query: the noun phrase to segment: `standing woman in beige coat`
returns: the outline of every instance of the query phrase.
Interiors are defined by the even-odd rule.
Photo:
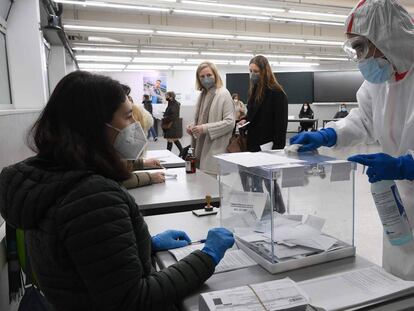
[[[192,145],[195,149],[195,155],[197,159],[197,167],[207,173],[215,175],[218,174],[217,160],[212,157],[217,154],[224,153],[231,137],[233,129],[235,125],[235,113],[233,101],[229,92],[224,86],[221,78],[215,65],[209,62],[203,62],[198,67],[196,73],[196,89],[201,91],[197,103],[194,123],[187,126],[187,133],[193,137],[192,141]]]

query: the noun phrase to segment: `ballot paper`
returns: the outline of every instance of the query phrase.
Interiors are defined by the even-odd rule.
[[[311,305],[328,311],[333,310],[350,310],[357,307],[365,306],[400,297],[414,292],[414,282],[402,280],[388,273],[378,266],[372,266],[366,268],[345,272],[300,282],[298,284],[309,296]]]
[[[309,300],[308,295],[289,278],[245,286],[225,290],[210,292],[201,294],[199,302],[199,311],[259,311],[264,310],[268,311],[287,310],[306,310]]]
[[[275,165],[301,163],[305,161],[290,158],[269,153],[265,152],[241,152],[239,153],[229,153],[217,155],[216,154],[215,158],[229,162],[246,167],[253,167],[269,165]]]
[[[224,256],[215,269],[215,273],[219,273],[243,268],[258,264],[250,258],[245,252],[239,249],[234,250],[227,250]],[[174,249],[168,250],[176,259],[178,261],[182,259],[196,250],[200,250],[204,247],[204,243],[197,244],[191,244],[185,247]]]
[[[249,212],[253,210],[257,218],[261,220],[263,213],[266,206],[266,202],[268,199],[269,195],[265,193],[257,192],[231,191],[229,200],[230,210],[230,214],[238,213],[242,213]]]

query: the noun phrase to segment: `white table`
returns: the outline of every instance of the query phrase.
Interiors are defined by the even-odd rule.
[[[161,161],[161,165],[165,167],[166,168],[170,168],[185,167],[185,161],[170,151],[168,150],[148,150],[146,153],[145,158],[153,158],[158,159]]]
[[[212,177],[197,169],[196,173],[192,174],[187,174],[184,168],[173,168],[166,171],[170,174],[177,174],[177,179],[172,179],[168,178],[165,183],[158,184],[127,190],[134,198],[144,215],[149,215],[170,213],[188,211],[196,209],[205,207],[205,199],[206,195],[210,195],[215,206],[219,201],[219,190],[218,181]]]
[[[374,264],[358,256],[329,262],[295,270],[273,275],[268,272],[258,265],[238,270],[215,274],[207,280],[205,284],[183,300],[179,306],[182,311],[198,311],[198,304],[199,294],[205,292],[226,289],[234,287],[279,279],[288,277],[297,282],[310,279],[317,277],[358,269],[374,265]],[[185,212],[166,215],[161,215],[145,217],[151,235],[156,234],[168,229],[178,229],[186,231],[189,236],[192,240],[198,240],[206,237],[209,228],[219,226],[219,220],[215,215],[211,216],[196,217],[190,212]],[[414,295],[408,295],[408,296],[361,309],[362,310],[389,311],[405,311],[414,310]],[[157,252],[157,262],[161,269],[167,267],[176,262],[175,258],[168,252]]]

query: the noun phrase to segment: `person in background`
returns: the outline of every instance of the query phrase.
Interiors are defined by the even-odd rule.
[[[165,174],[162,172],[140,172],[138,171],[153,168],[161,168],[160,160],[156,159],[143,159],[142,157],[135,160],[127,160],[127,166],[131,174],[130,178],[122,182],[122,185],[128,189],[140,187],[157,183],[161,183],[165,182]],[[129,86],[121,83],[121,85],[131,105],[132,109],[132,115],[135,121],[139,122],[145,133],[152,125],[152,117],[145,109],[140,106],[133,104],[132,97],[128,94],[130,94],[131,90]]]
[[[247,110],[243,102],[239,99],[239,95],[236,93],[232,94],[232,96],[235,108],[235,114],[236,122],[240,121],[245,116],[247,112],[246,110]]]
[[[195,155],[197,159],[197,167],[207,173],[214,175],[218,174],[218,167],[216,161],[213,157],[215,154],[225,153],[235,124],[235,113],[233,101],[229,92],[224,86],[221,78],[215,65],[210,62],[203,62],[198,67],[196,73],[196,89],[201,91],[197,103],[194,123],[187,126],[187,133],[193,137],[192,141],[192,145],[195,149]]]
[[[133,197],[119,184],[131,176],[122,158],[136,158],[140,148],[139,142],[130,140],[138,126],[132,115],[132,108],[120,83],[107,77],[82,71],[74,71],[66,76],[58,83],[47,104],[31,131],[35,156],[3,169],[0,175],[0,214],[12,228],[24,230],[28,256],[40,288],[55,311],[78,310],[121,310],[126,311],[141,310],[152,311],[171,310],[175,304],[200,286],[214,273],[215,267],[234,242],[233,234],[222,227],[209,230],[204,247],[190,254],[180,261],[160,271],[155,271],[150,256],[155,252],[189,245],[191,241],[184,231],[169,230],[151,237],[144,219]]]
[[[148,133],[148,134],[147,138],[149,139],[151,135],[152,136],[154,141],[157,141],[158,139],[157,134],[154,128],[156,125],[156,120],[153,116],[153,110],[152,103],[150,99],[149,95],[145,94],[144,96],[143,94],[143,99],[142,103],[144,107],[151,115],[153,119],[153,126],[150,127]]]
[[[340,110],[334,115],[334,119],[344,118],[349,114],[346,107],[346,104],[341,104],[340,106]]]
[[[383,153],[353,155],[347,160],[359,163],[368,167],[366,172],[370,183],[395,179],[409,222],[414,225],[414,134],[414,22],[410,14],[397,1],[381,0],[365,0],[358,3],[351,12],[345,23],[346,40],[343,46],[345,52],[351,60],[355,61],[365,80],[357,93],[358,108],[352,109],[347,117],[327,124],[326,128],[316,132],[299,134],[291,139],[291,144],[300,144],[299,152],[313,150],[321,146],[334,147],[344,147],[379,141]],[[406,280],[414,281],[414,241],[400,246],[393,246],[384,235],[383,246],[383,266],[386,271]]]
[[[304,103],[301,108],[300,112],[299,113],[299,118],[302,119],[313,119],[314,117],[314,113],[312,109],[311,108],[309,103]],[[300,122],[300,132],[304,131],[308,131],[309,129],[313,129],[313,122]]]
[[[164,117],[161,123],[168,125],[168,128],[163,129],[164,133],[164,137],[167,141],[167,148],[170,152],[174,143],[178,149],[180,154],[182,153],[182,146],[179,140],[182,136],[182,121],[180,118],[180,103],[176,100],[176,96],[174,92],[171,91],[166,93],[166,100],[168,103],[167,107],[164,113]]]
[[[267,143],[272,142],[272,149],[283,149],[286,142],[286,136],[288,108],[288,100],[283,88],[278,82],[267,59],[263,55],[259,55],[250,60],[249,70],[250,72],[250,81],[249,96],[247,110],[247,116],[237,124],[241,125],[250,122],[247,126],[247,151],[254,152],[261,150],[260,146]]]

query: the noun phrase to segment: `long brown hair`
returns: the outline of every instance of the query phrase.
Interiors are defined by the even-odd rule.
[[[283,87],[280,85],[272,71],[271,67],[266,57],[258,55],[250,60],[249,65],[254,64],[259,67],[260,71],[260,78],[256,85],[250,81],[249,94],[249,103],[251,100],[259,102],[263,99],[265,90],[270,89],[278,90],[284,92]]]

